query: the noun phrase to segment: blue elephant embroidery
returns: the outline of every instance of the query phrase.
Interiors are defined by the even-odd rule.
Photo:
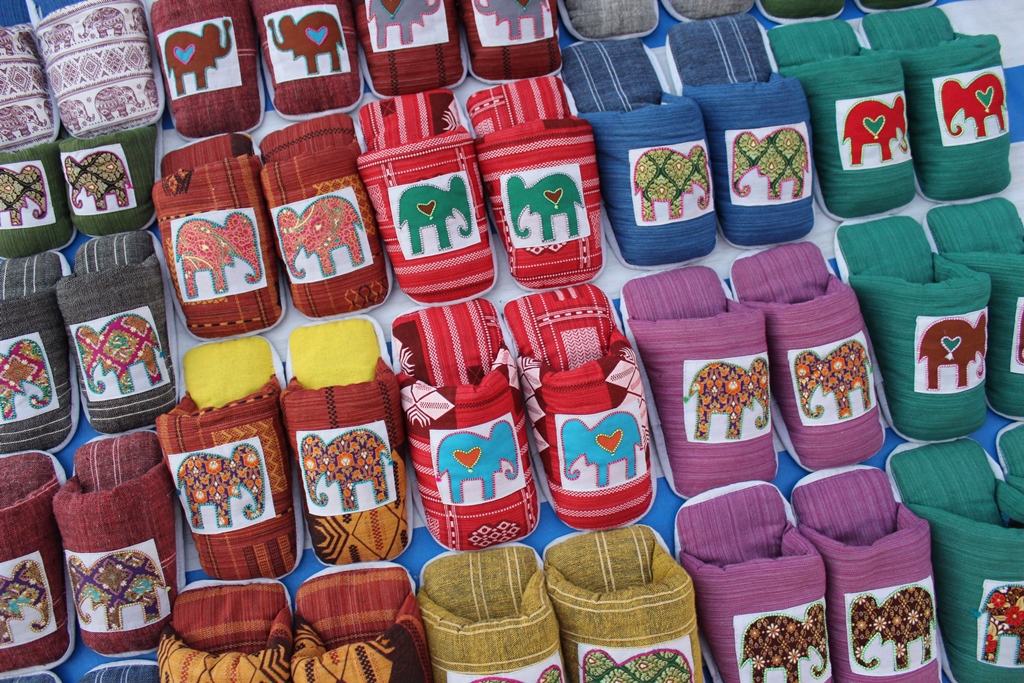
[[[561,438],[564,457],[564,467],[563,476],[574,481],[580,478],[582,467],[573,471],[574,465],[583,457],[583,466],[597,466],[597,487],[605,487],[609,486],[609,465],[618,462],[625,461],[627,466],[627,478],[631,479],[636,476],[636,463],[637,451],[642,445],[640,433],[636,418],[628,412],[613,412],[602,419],[593,429],[589,429],[581,420],[575,418],[567,420],[561,427]]]
[[[506,420],[493,425],[488,437],[467,431],[450,434],[441,440],[437,449],[437,477],[438,483],[447,471],[453,504],[463,504],[463,486],[468,481],[482,481],[485,500],[495,500],[495,483],[499,474],[503,474],[508,481],[515,481],[519,476],[518,451],[511,424]]]

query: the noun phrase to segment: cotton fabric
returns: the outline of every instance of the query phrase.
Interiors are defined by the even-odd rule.
[[[574,101],[579,111],[583,113],[606,111],[631,111],[650,104],[660,104],[663,93],[662,85],[642,41],[638,39],[624,39],[574,43],[564,50],[564,64],[561,77],[572,93]]]

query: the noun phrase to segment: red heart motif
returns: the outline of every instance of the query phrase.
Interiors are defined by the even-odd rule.
[[[432,200],[428,203],[424,204],[417,204],[418,210],[425,215],[431,219],[437,204],[436,200]]]
[[[544,195],[552,204],[557,205],[563,195],[563,191],[560,187],[559,189],[555,190],[544,191]]]
[[[474,447],[468,451],[458,450],[453,450],[453,457],[470,472],[472,472],[473,467],[478,463],[482,455],[482,449],[479,447]]]
[[[603,449],[610,453],[614,453],[621,443],[623,438],[623,429],[619,429],[610,434],[598,434],[595,439],[597,444]]]

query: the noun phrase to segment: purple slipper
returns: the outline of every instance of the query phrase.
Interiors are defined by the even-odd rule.
[[[622,291],[622,310],[629,333],[633,335],[650,382],[656,410],[651,411],[652,426],[669,484],[677,494],[688,498],[709,489],[741,481],[774,479],[778,466],[772,438],[767,345],[763,312],[739,306],[727,299],[720,279],[710,267],[694,266],[637,278],[626,283]]]
[[[764,312],[767,327],[772,390],[782,418],[775,427],[791,455],[800,466],[811,471],[863,462],[878,452],[885,439],[877,403],[870,348],[856,295],[852,289],[830,273],[819,248],[810,242],[784,245],[737,259],[731,267],[732,287],[743,306]]]
[[[886,472],[872,467],[858,466],[819,471],[802,479],[790,494],[802,534],[815,545],[827,566],[827,621],[835,675],[845,683],[872,683],[880,678],[900,683],[937,683],[940,671],[929,524],[894,499]]]

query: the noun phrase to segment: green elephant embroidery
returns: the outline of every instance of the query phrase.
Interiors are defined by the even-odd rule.
[[[554,216],[565,215],[568,227],[567,240],[580,237],[580,232],[577,214],[578,208],[585,210],[580,187],[572,177],[564,173],[552,173],[528,187],[521,175],[514,175],[508,178],[506,189],[508,200],[507,210],[510,221],[510,226],[515,236],[524,240],[530,238],[532,232],[529,226],[522,226],[524,214],[528,211],[541,217],[541,239],[543,243],[555,242],[555,232],[553,222]]]
[[[404,190],[398,202],[398,215],[396,223],[400,229],[408,230],[412,257],[426,255],[422,238],[422,230],[432,227],[437,232],[439,252],[451,250],[453,246],[450,231],[455,228],[464,241],[473,236],[475,229],[472,219],[474,214],[469,197],[467,183],[463,176],[457,174],[449,178],[447,190],[428,184],[415,185]]]
[[[694,192],[694,187],[700,187],[705,193],[698,200],[697,205],[702,211],[709,206],[711,188],[707,154],[704,148],[698,145],[693,147],[688,156],[670,148],[655,148],[645,151],[637,160],[634,167],[633,186],[634,194],[639,194],[641,199],[641,214],[643,222],[652,223],[656,221],[654,205],[659,202],[669,203],[669,219],[674,220],[683,219],[683,194]]]
[[[742,179],[752,169],[756,169],[759,175],[769,180],[768,200],[780,200],[782,196],[782,182],[789,180],[793,181],[792,199],[800,199],[803,194],[806,173],[810,170],[809,152],[805,138],[799,131],[791,127],[784,127],[777,130],[760,139],[751,132],[743,132],[734,139],[733,146],[732,186],[738,197],[747,197],[753,189],[749,184],[743,186]]]
[[[674,683],[692,683],[692,672],[690,664],[684,654],[674,649],[655,649],[618,663],[607,653],[601,650],[593,650],[585,655],[583,663],[584,683],[666,683],[670,680]]]

